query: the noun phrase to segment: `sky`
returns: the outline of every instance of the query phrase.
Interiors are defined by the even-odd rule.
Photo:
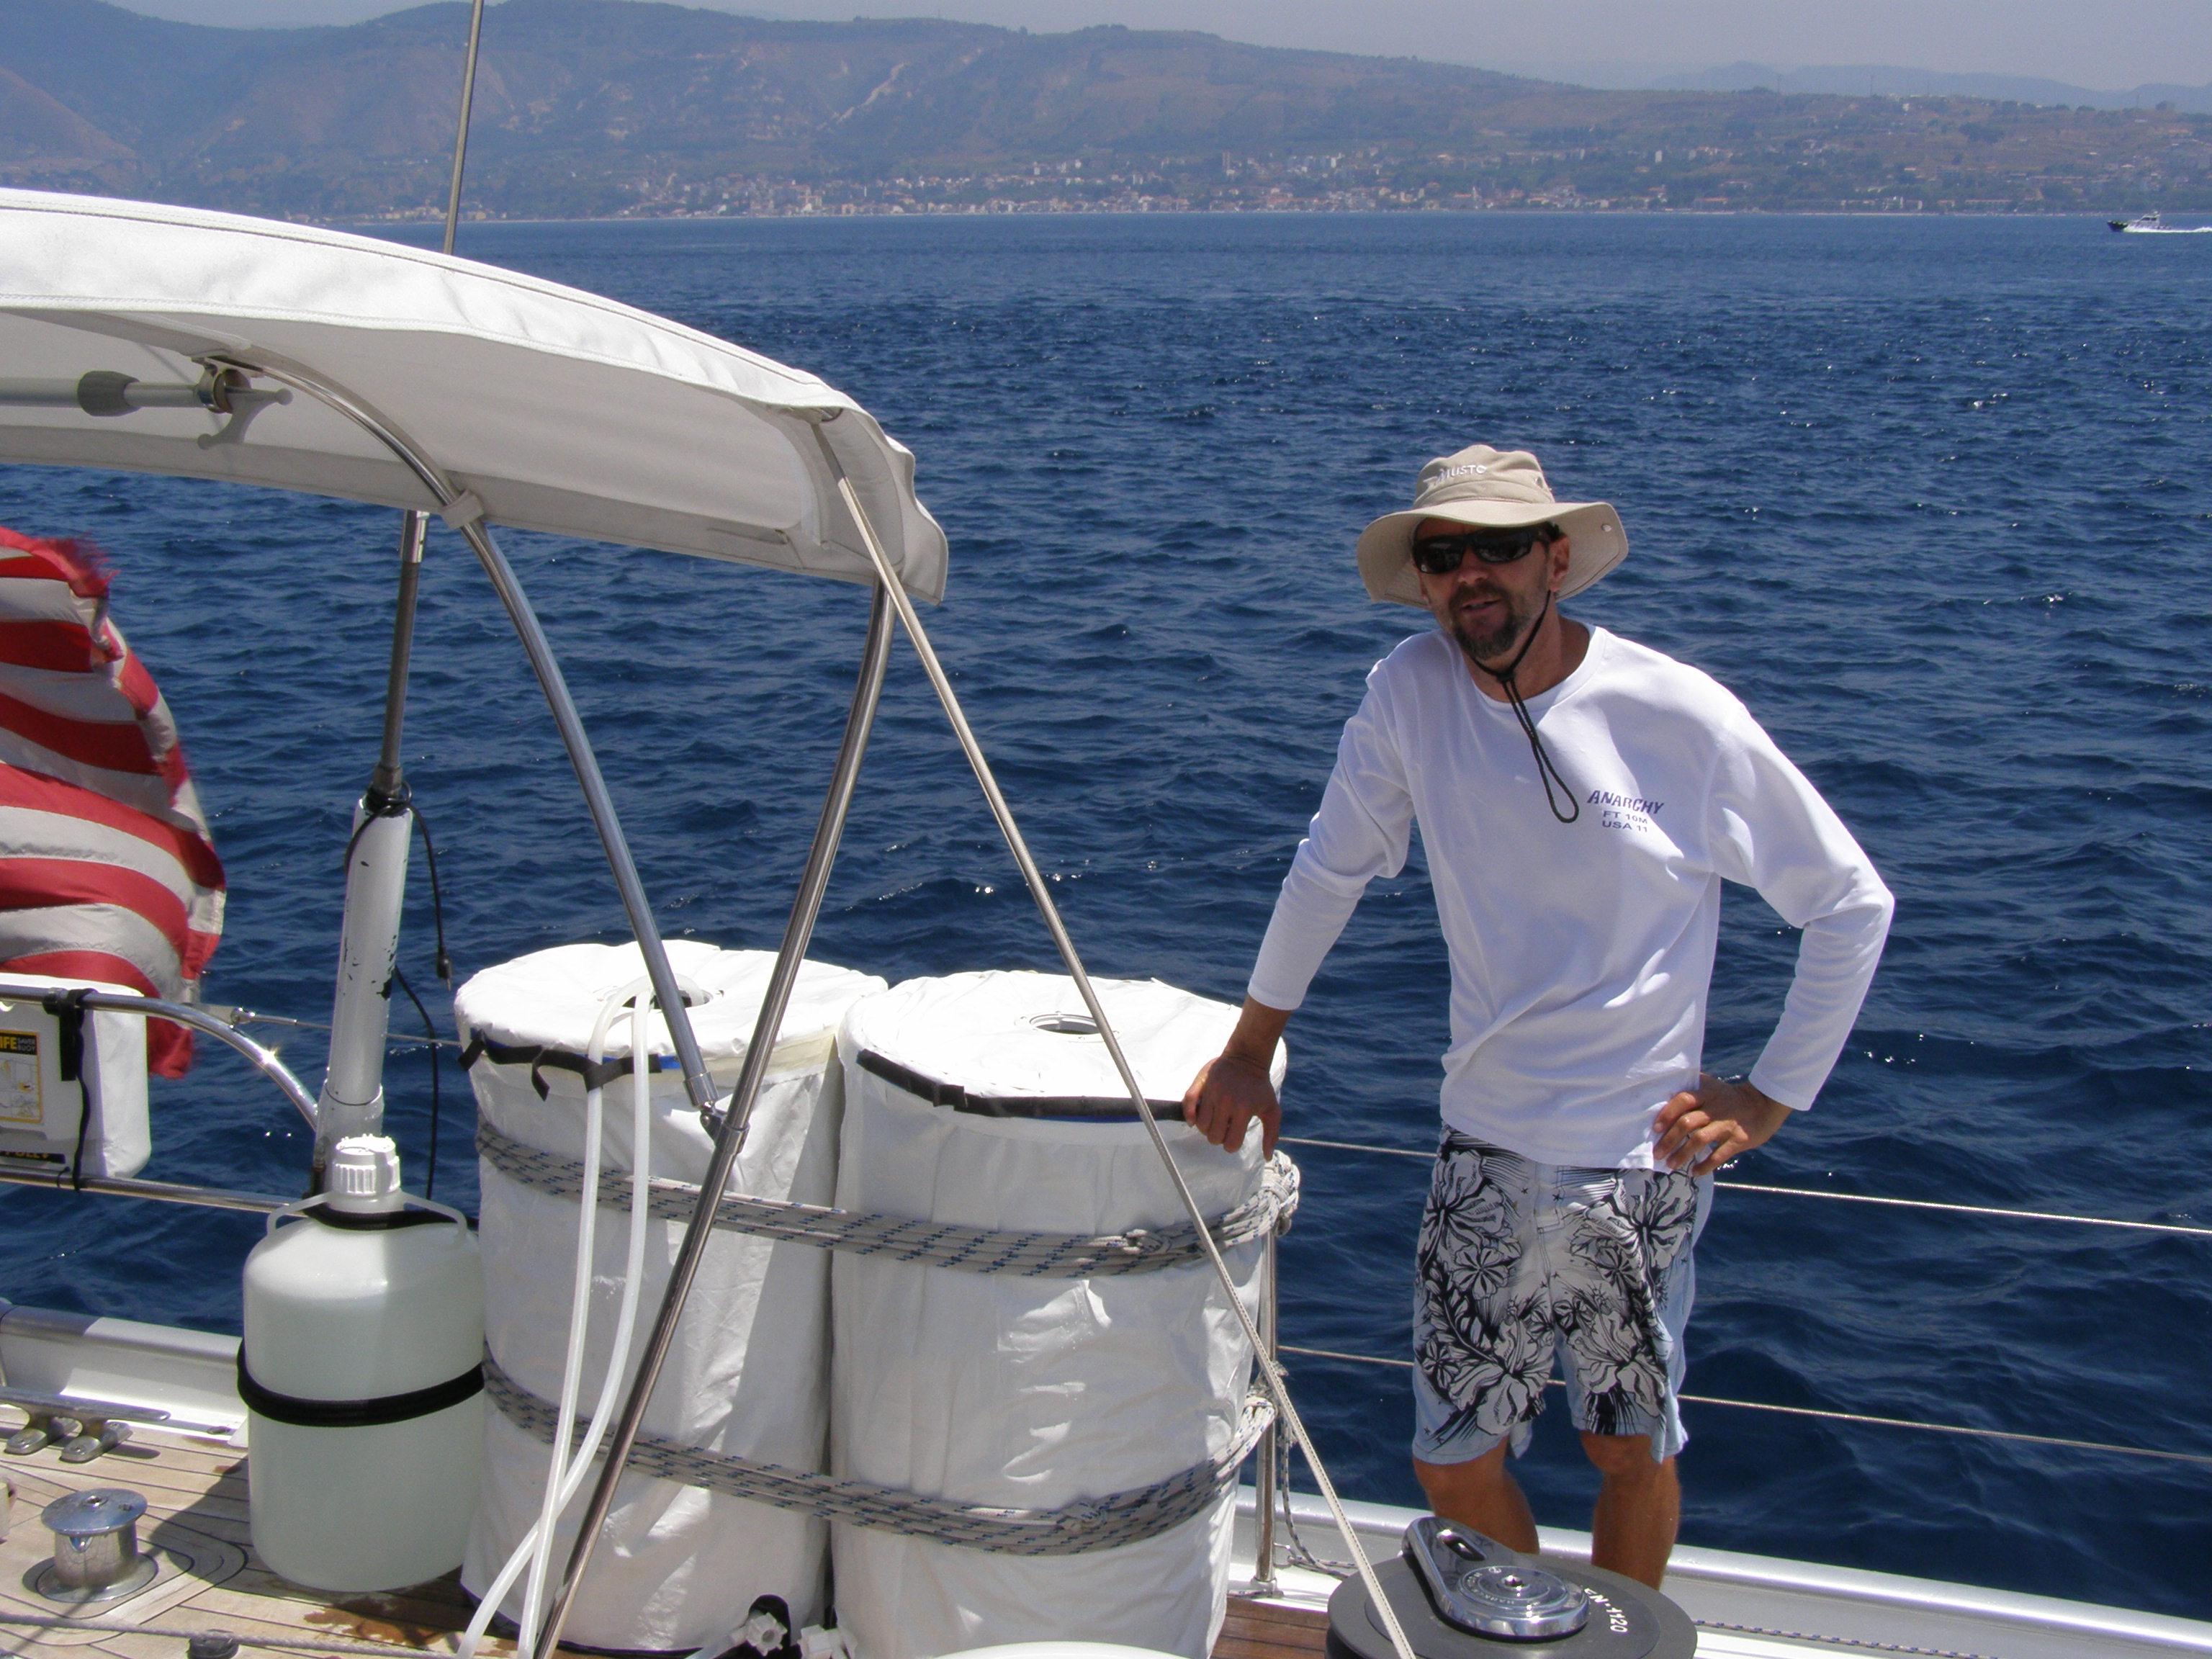
[[[2212,83],[2212,0],[716,0],[720,9],[790,18],[932,15],[1053,32],[1100,24],[1198,29],[1255,44],[1423,58],[1536,74],[1580,67],[1590,81],[1633,85],[1650,76],[1747,60],[1778,66],[1891,64],[1917,69],[2041,76],[2080,86],[2124,90],[2144,82]],[[402,8],[395,0],[121,0],[133,9],[185,21],[231,26],[348,22]]]

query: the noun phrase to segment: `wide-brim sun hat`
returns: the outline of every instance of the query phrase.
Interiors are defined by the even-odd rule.
[[[1570,539],[1569,567],[1557,596],[1563,600],[1590,586],[1625,559],[1629,547],[1617,513],[1608,502],[1558,502],[1534,455],[1526,451],[1500,452],[1481,443],[1427,462],[1419,473],[1413,507],[1379,517],[1363,532],[1355,548],[1358,569],[1371,599],[1427,609],[1411,558],[1414,528],[1426,520],[1438,519],[1480,528],[1512,529],[1555,521]]]

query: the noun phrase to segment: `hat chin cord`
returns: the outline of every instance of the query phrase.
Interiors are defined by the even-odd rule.
[[[1576,822],[1579,816],[1579,801],[1550,757],[1516,683],[1517,672],[1535,641],[1553,597],[1548,588],[1538,617],[1510,663],[1501,670],[1488,668],[1475,659],[1475,665],[1498,681],[1505,692],[1509,703],[1530,744],[1548,805],[1555,818],[1563,824]],[[1563,812],[1558,802],[1563,795],[1569,809]]]

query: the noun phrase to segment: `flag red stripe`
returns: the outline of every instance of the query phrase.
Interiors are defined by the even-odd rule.
[[[105,665],[104,660],[95,654],[91,635],[82,625],[56,621],[0,621],[0,663],[28,668],[79,673],[95,672]]]
[[[180,827],[142,812],[89,789],[18,768],[0,764],[0,807],[20,807],[83,819],[137,836],[176,857],[200,886],[220,890],[226,884],[222,867],[212,848],[204,839]]]
[[[149,714],[160,701],[160,694],[151,676],[133,652],[126,650],[120,677],[120,690],[134,710],[142,716]]]
[[[0,929],[18,969],[66,976],[94,975],[149,992],[195,980],[218,942],[224,876],[191,792],[186,758],[155,684],[106,611],[110,581],[99,551],[87,541],[34,539],[0,527]],[[166,1022],[147,1022],[149,1067],[159,1075],[180,1076],[191,1062],[191,1032]],[[58,824],[73,818],[82,828],[70,835]],[[107,837],[119,832],[133,839],[121,846]]]
[[[131,911],[158,929],[169,942],[180,962],[187,956],[189,926],[186,903],[173,890],[149,876],[118,866],[86,860],[0,857],[0,912],[55,908],[72,904],[112,904]]]
[[[188,985],[199,979],[208,961],[220,943],[221,933],[195,929],[189,933],[186,949],[180,964],[181,975]]]
[[[74,594],[96,599],[107,594],[110,582],[98,567],[97,555],[89,544],[65,539],[40,541],[0,527],[0,546],[24,556],[0,562],[0,577],[57,580],[65,582]]]
[[[146,735],[137,722],[88,722],[66,720],[0,693],[0,725],[49,750],[70,760],[108,770],[161,776],[162,769],[152,754]]]

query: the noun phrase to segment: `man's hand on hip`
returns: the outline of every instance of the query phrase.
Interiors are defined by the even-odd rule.
[[[1679,1092],[1668,1100],[1655,1121],[1656,1161],[1660,1168],[1702,1176],[1714,1173],[1735,1158],[1766,1142],[1791,1115],[1791,1109],[1771,1098],[1747,1081],[1726,1082],[1710,1073],[1701,1073],[1696,1091]]]
[[[1220,1055],[1202,1067],[1183,1097],[1184,1120],[1215,1145],[1233,1152],[1241,1150],[1248,1124],[1256,1119],[1261,1126],[1263,1153],[1272,1155],[1280,1130],[1280,1105],[1272,1081],[1272,1060],[1290,1014],[1247,998],[1234,1033]]]

